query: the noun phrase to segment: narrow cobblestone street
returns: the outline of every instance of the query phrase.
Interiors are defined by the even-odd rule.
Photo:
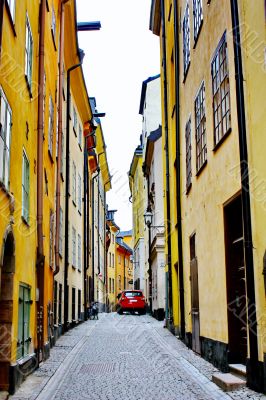
[[[80,325],[60,338],[51,352],[50,358],[24,382],[15,395],[8,397],[13,400],[53,400],[87,399],[94,400],[114,400],[118,399],[137,400],[207,399],[266,399],[266,396],[244,389],[226,394],[211,382],[211,376],[216,370],[213,366],[195,354],[167,330],[163,328],[163,324],[149,316],[127,315],[121,316],[114,314],[101,314],[98,321],[88,321]]]

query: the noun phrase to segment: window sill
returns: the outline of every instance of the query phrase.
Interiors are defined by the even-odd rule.
[[[26,74],[25,77],[27,87],[29,94],[31,100],[33,97],[31,90],[31,86],[29,82],[28,77]]]
[[[230,134],[232,130],[230,127],[228,130],[223,136],[220,140],[214,147],[212,151],[215,153],[220,147],[224,142]]]
[[[53,165],[54,163],[54,162],[52,154],[50,150],[48,148],[48,153],[50,160],[52,163]]]
[[[21,218],[24,224],[29,228],[30,227],[29,223],[23,215],[22,214]]]
[[[197,179],[205,168],[207,164],[207,160],[206,160],[199,169],[196,174]]]
[[[184,85],[186,80],[190,67],[190,63],[191,65],[190,61],[189,63],[185,72],[184,71],[183,83]]]
[[[72,269],[75,270],[76,270],[76,265],[75,267],[72,263]]]
[[[12,198],[12,194],[11,193],[4,184],[4,183],[0,181],[0,187],[7,197],[10,199]]]
[[[73,130],[76,137],[77,137],[77,133],[75,128],[73,126]]]
[[[78,210],[79,215],[81,216],[82,214],[80,210]]]
[[[78,268],[78,272],[81,273],[82,271],[82,270]]]
[[[7,2],[7,1],[5,2],[8,16],[8,18],[10,22],[13,33],[16,38],[17,36],[17,34],[16,33],[14,21],[11,14],[9,6]]]
[[[72,202],[73,203],[74,207],[76,207],[76,203],[73,199]]]
[[[59,252],[59,256],[61,260],[63,259],[63,255]]]
[[[174,105],[172,110],[171,117],[173,120],[176,110],[176,105]]]
[[[62,182],[64,182],[64,180],[63,173],[60,173]]]
[[[82,152],[82,148],[80,144],[81,143],[78,144],[81,152]]]
[[[55,51],[57,51],[57,47],[56,46],[54,34],[51,28],[51,31],[52,39]]]
[[[188,187],[187,185],[186,191],[186,195],[188,196],[190,192],[192,187],[192,183],[190,183]]]

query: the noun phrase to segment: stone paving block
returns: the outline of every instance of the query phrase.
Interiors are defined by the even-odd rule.
[[[212,378],[213,382],[223,389],[226,392],[235,390],[241,388],[246,385],[246,384],[245,380],[241,379],[230,373],[215,373]]]

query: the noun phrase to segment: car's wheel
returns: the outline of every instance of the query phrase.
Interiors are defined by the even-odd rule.
[[[121,308],[117,310],[117,312],[120,316],[121,315],[123,314],[123,310]]]
[[[140,311],[139,309],[139,315],[145,315],[146,314],[146,310],[145,309],[141,309]]]

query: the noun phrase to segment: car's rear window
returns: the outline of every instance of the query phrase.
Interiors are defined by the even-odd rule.
[[[126,292],[124,293],[126,297],[139,297],[143,296],[141,292]]]

